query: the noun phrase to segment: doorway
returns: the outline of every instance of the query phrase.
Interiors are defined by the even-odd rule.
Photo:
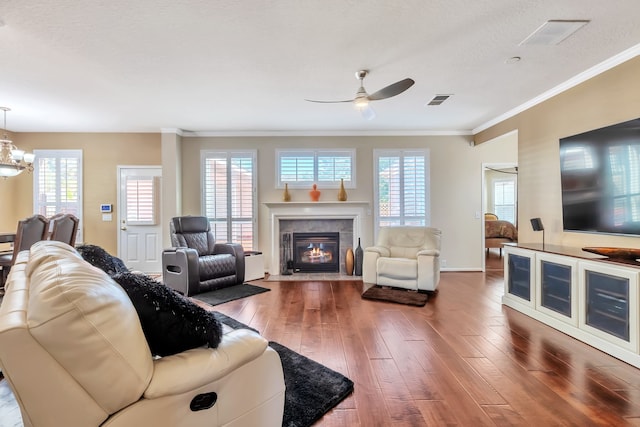
[[[160,166],[118,166],[118,198],[119,202],[118,217],[118,255],[129,269],[150,273],[158,273],[162,271],[161,260],[162,247],[161,206],[160,200],[161,190],[162,170]]]
[[[483,196],[483,206],[482,215],[483,221],[482,236],[484,244],[483,247],[483,271],[490,269],[502,269],[502,254],[503,250],[499,247],[488,247],[486,243],[486,222],[485,214],[493,214],[494,218],[511,223],[517,230],[518,222],[517,179],[518,169],[516,163],[487,163],[483,165],[483,176],[482,180]]]

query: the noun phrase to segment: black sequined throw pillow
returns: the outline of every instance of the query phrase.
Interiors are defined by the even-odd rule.
[[[214,315],[168,287],[143,274],[126,272],[116,274],[112,277],[128,294],[138,314],[141,324],[152,354],[160,356],[165,356],[178,353],[190,349],[206,345],[212,348],[218,347],[222,337],[222,327]]]

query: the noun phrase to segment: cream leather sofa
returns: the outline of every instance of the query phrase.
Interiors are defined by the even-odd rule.
[[[227,330],[217,349],[199,348],[161,358],[152,357],[134,307],[123,289],[103,272],[87,263],[69,246],[61,242],[43,241],[20,253],[10,273],[0,311],[0,366],[18,401],[25,426],[282,426],[285,387],[280,359],[264,338],[249,330]],[[208,406],[215,399],[215,403],[207,409],[191,410]]]
[[[375,247],[365,247],[363,263],[363,282],[386,286],[425,291],[436,291],[440,278],[440,246],[441,234],[440,230],[429,227],[403,226],[380,227]]]

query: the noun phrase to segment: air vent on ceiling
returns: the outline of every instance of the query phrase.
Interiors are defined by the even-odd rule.
[[[442,94],[440,95],[436,95],[432,100],[427,103],[427,105],[432,106],[437,106],[441,104],[451,96],[452,95],[448,95]]]
[[[591,21],[587,20],[549,20],[543,24],[518,45],[557,45]]]

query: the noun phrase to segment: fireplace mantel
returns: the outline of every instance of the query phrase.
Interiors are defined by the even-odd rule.
[[[264,205],[269,209],[269,216],[271,248],[270,274],[279,274],[280,258],[280,220],[328,219],[353,219],[353,247],[357,247],[357,238],[362,235],[362,224],[364,215],[372,215],[369,201],[346,201],[342,202],[338,201],[298,202],[265,202]]]

